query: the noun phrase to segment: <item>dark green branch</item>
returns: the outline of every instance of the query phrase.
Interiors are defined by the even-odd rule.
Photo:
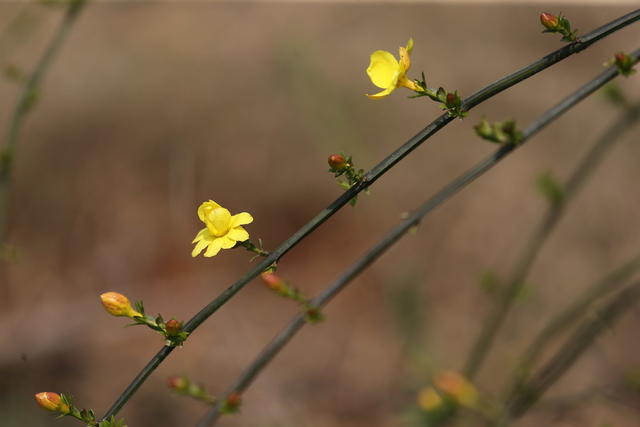
[[[363,181],[355,185],[345,192],[289,238],[241,278],[230,286],[195,315],[185,325],[184,330],[190,333],[223,305],[248,283],[278,260],[362,191],[368,187],[412,151],[447,124],[453,119],[445,113],[439,117],[387,157],[365,175]],[[562,48],[529,66],[510,75],[480,90],[463,103],[463,108],[470,109],[481,102],[579,51],[584,49],[598,40],[640,19],[640,8],[597,29],[586,35],[582,41]],[[106,418],[117,413],[154,369],[148,370],[149,363],[116,401],[105,415]],[[463,182],[454,181],[451,186],[461,188],[484,171],[479,169],[478,175],[470,177],[469,181]],[[487,169],[511,150],[497,153],[495,159],[488,159],[489,165]],[[163,348],[156,356],[166,355]],[[435,205],[431,209],[446,199],[434,201]]]
[[[506,156],[520,146],[554,120],[558,118],[565,112],[609,81],[618,74],[616,68],[609,68],[544,114],[525,130],[518,145],[505,145],[501,147],[492,155],[477,164],[462,175],[458,177],[428,200],[393,230],[380,240],[372,249],[367,252],[322,293],[311,301],[312,305],[320,308],[325,305],[349,283],[391,247],[396,242],[413,227],[417,225],[430,212],[494,166]],[[198,423],[198,427],[204,427],[214,425],[221,415],[220,411],[226,399],[232,394],[238,393],[242,394],[255,378],[273,358],[293,337],[305,323],[303,315],[299,314],[276,336],[241,375],[234,385],[229,389],[214,408]],[[634,57],[640,56],[640,50],[633,53]]]

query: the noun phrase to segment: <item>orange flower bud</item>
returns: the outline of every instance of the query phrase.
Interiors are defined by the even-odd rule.
[[[442,398],[433,387],[428,387],[422,389],[419,393],[417,398],[418,404],[421,408],[427,411],[432,411],[442,406],[443,404],[443,400]]]
[[[114,316],[122,316],[131,318],[138,317],[142,317],[143,315],[132,308],[131,304],[127,297],[117,292],[108,292],[102,294],[100,297],[103,305],[108,313]]]
[[[189,384],[188,380],[185,377],[181,376],[172,376],[168,378],[167,379],[167,384],[170,389],[177,391],[184,391],[188,388]]]
[[[470,407],[474,406],[478,399],[478,394],[474,385],[469,382],[466,378],[457,372],[453,371],[442,371],[435,378],[434,383],[438,389],[455,399],[460,404],[464,406]]]
[[[549,13],[544,12],[540,14],[540,21],[542,25],[546,28],[550,30],[554,30],[558,28],[559,24],[559,20],[557,16],[554,15]]]
[[[42,408],[46,410],[51,411],[58,412],[62,414],[68,414],[70,410],[69,406],[63,402],[60,395],[56,393],[52,392],[42,392],[35,395],[35,399],[38,405]]]
[[[172,320],[167,321],[165,325],[167,333],[170,336],[174,336],[181,332],[182,330],[182,322],[179,321],[175,319],[170,319]]]
[[[260,277],[266,285],[269,288],[275,291],[281,292],[285,292],[287,288],[285,283],[279,276],[274,273],[270,272],[263,272]]]
[[[346,159],[342,155],[338,154],[333,154],[329,156],[328,161],[329,166],[334,170],[339,171],[345,168],[347,165]]]

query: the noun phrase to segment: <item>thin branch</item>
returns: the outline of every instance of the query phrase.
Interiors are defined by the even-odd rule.
[[[247,284],[278,260],[362,191],[366,189],[412,151],[447,124],[454,119],[447,114],[443,114],[387,157],[365,175],[363,181],[350,188],[285,241],[252,269],[203,308],[185,324],[184,331],[192,332]],[[640,8],[611,22],[591,32],[578,41],[559,49],[528,66],[495,82],[480,90],[463,102],[463,109],[468,110],[489,98],[577,52],[581,51],[602,38],[640,19]],[[117,399],[102,419],[104,419],[116,414],[124,405],[163,359],[171,353],[170,349],[162,348]],[[467,184],[453,182],[454,186]],[[160,361],[154,364],[155,358]],[[436,205],[443,201],[437,201]]]
[[[589,313],[588,309],[597,301],[620,289],[630,277],[640,270],[640,256],[637,256],[592,286],[587,292],[548,322],[523,353],[516,369],[514,379],[508,388],[508,395],[514,394],[522,385],[527,378],[536,361],[552,340],[561,332],[565,330],[586,314]]]
[[[381,240],[350,267],[332,284],[311,302],[313,306],[321,307],[325,305],[349,283],[370,265],[414,226],[418,225],[421,220],[434,209],[490,169],[511,152],[523,144],[534,135],[573,106],[615,77],[618,73],[615,68],[610,68],[569,96],[541,116],[531,125],[523,131],[522,139],[518,145],[503,145],[492,155],[480,162],[458,177],[428,200]],[[198,423],[198,427],[204,427],[214,425],[221,415],[220,410],[229,396],[235,393],[242,394],[262,370],[291,339],[305,323],[303,315],[299,314],[273,339],[243,373],[214,408]],[[634,57],[640,56],[640,49],[633,53]]]
[[[622,291],[590,320],[584,322],[565,342],[555,355],[540,371],[535,377],[523,386],[508,404],[506,417],[498,425],[506,425],[512,420],[520,417],[525,414],[528,410],[546,391],[552,385],[562,376],[603,332],[611,327],[618,318],[635,304],[640,296],[640,281]]]
[[[0,251],[6,242],[6,232],[8,209],[8,195],[12,166],[15,159],[15,152],[23,122],[32,105],[36,93],[44,76],[48,70],[54,58],[66,39],[75,21],[86,3],[85,0],[70,0],[64,16],[52,40],[43,53],[24,85],[12,114],[4,145],[0,150]]]
[[[638,120],[640,112],[640,105],[630,109],[606,131],[572,173],[564,188],[562,201],[555,203],[551,202],[547,212],[529,238],[522,253],[508,279],[500,301],[488,315],[480,334],[473,346],[466,363],[464,371],[467,378],[473,378],[481,367],[488,353],[499,330],[507,316],[510,309],[525,285],[525,279],[545,242],[559,221],[569,202],[583,185],[608,150],[619,140],[619,136],[627,130]]]

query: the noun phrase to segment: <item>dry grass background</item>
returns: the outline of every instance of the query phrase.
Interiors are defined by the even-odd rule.
[[[560,46],[559,36],[539,34],[538,8],[521,6],[221,4],[118,3],[88,5],[46,80],[40,101],[22,133],[11,197],[10,240],[19,250],[0,288],[0,412],[3,426],[76,425],[72,419],[54,420],[33,405],[33,393],[46,390],[70,392],[79,404],[103,412],[162,343],[160,338],[141,328],[122,329],[125,320],[108,317],[97,300],[99,293],[113,289],[144,301],[149,311],[186,319],[250,268],[246,251],[228,251],[212,259],[190,258],[191,240],[200,226],[194,211],[201,201],[212,198],[235,212],[250,211],[256,220],[248,229],[273,249],[341,192],[327,172],[326,155],[342,150],[353,154],[358,165],[367,169],[439,114],[439,107],[422,99],[407,100],[402,92],[380,102],[362,96],[373,89],[364,73],[370,52],[379,48],[393,51],[414,37],[413,74],[425,71],[428,82],[468,94]],[[488,268],[506,275],[525,238],[546,207],[532,185],[537,174],[550,169],[562,179],[617,112],[594,95],[424,221],[417,233],[406,237],[326,309],[327,322],[304,329],[247,392],[241,415],[223,420],[225,426],[399,426],[401,411],[413,404],[415,387],[426,381],[424,367],[459,369],[491,301],[480,289],[478,275]],[[494,121],[514,117],[523,125],[597,73],[614,51],[636,49],[640,28],[636,24],[481,105],[465,120],[452,123],[373,186],[371,196],[362,196],[356,208],[345,208],[280,262],[280,273],[308,293],[314,295],[419,203],[495,147],[474,137],[471,127],[483,114]],[[532,272],[530,294],[511,317],[479,381],[482,390],[497,391],[528,337],[587,285],[639,251],[640,205],[637,192],[639,147],[637,128],[615,149],[567,213]],[[147,382],[122,413],[131,427],[193,425],[205,408],[167,393],[163,378],[181,372],[206,384],[213,393],[223,391],[294,312],[294,305],[276,298],[257,282],[250,285],[206,323]],[[584,357],[555,389],[558,396],[615,383],[638,364],[637,311],[629,314]],[[60,16],[55,10],[31,7],[25,31],[7,33],[1,43],[1,61],[29,69],[53,32]],[[522,425],[640,425],[636,410],[609,402],[589,402],[562,414],[534,413]],[[410,357],[392,300],[400,289],[417,294],[421,319],[414,344],[422,350],[420,364]],[[582,34],[628,11],[619,7],[562,7]],[[19,88],[5,79],[0,82],[0,129],[4,129]],[[1,3],[0,28],[6,26],[23,4]],[[620,83],[629,94],[640,95],[638,77]]]

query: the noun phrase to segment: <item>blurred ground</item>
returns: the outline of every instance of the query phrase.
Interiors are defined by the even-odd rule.
[[[368,169],[439,114],[438,106],[423,99],[409,100],[401,90],[384,100],[372,101],[362,95],[374,90],[364,72],[372,50],[394,51],[414,37],[413,76],[424,70],[430,86],[443,86],[466,95],[559,47],[559,36],[539,34],[538,7],[418,5],[222,4],[119,3],[88,5],[46,79],[38,105],[25,124],[15,165],[10,214],[10,241],[18,248],[17,260],[8,266],[0,304],[0,410],[4,426],[72,426],[73,419],[54,420],[34,406],[32,394],[44,390],[69,392],[81,404],[102,413],[161,345],[160,338],[141,328],[121,329],[126,321],[106,316],[97,295],[112,289],[144,301],[149,312],[186,319],[250,268],[246,251],[227,251],[212,259],[191,258],[191,240],[201,226],[195,213],[200,202],[212,198],[234,212],[249,211],[256,218],[248,231],[273,249],[341,192],[327,172],[326,157],[333,152],[350,152],[359,166]],[[532,184],[541,172],[550,170],[563,179],[618,111],[594,95],[426,219],[415,234],[404,239],[326,308],[327,322],[303,330],[246,393],[241,415],[223,420],[224,426],[397,426],[429,369],[460,368],[491,301],[480,288],[478,277],[488,268],[507,275],[521,246],[546,206]],[[523,126],[598,72],[615,51],[637,49],[640,27],[636,24],[479,106],[465,120],[452,123],[375,184],[354,208],[345,208],[281,261],[279,273],[312,296],[324,287],[413,208],[495,147],[476,138],[471,128],[484,114],[492,121],[515,117]],[[637,128],[621,142],[573,204],[532,271],[530,294],[510,319],[479,381],[482,390],[497,391],[530,335],[589,284],[640,251],[638,184],[640,177]],[[193,425],[205,410],[198,403],[170,395],[163,386],[168,374],[188,374],[216,393],[224,390],[297,309],[253,282],[195,333],[187,346],[173,353],[121,413],[132,427]],[[637,311],[626,316],[555,388],[557,397],[613,384],[638,364]],[[55,9],[30,6],[18,27],[2,33],[0,61],[29,70],[54,31],[60,15]],[[639,425],[637,410],[609,402],[582,404],[560,416],[534,413],[521,425]],[[630,10],[618,7],[562,7],[582,34]],[[404,289],[417,304],[421,321],[408,346],[406,328],[400,328],[394,296]],[[0,128],[4,131],[19,88],[7,79],[0,81]],[[1,3],[0,28],[6,28],[25,5]],[[628,94],[640,95],[638,76],[619,82]],[[420,364],[407,352],[419,347]]]

